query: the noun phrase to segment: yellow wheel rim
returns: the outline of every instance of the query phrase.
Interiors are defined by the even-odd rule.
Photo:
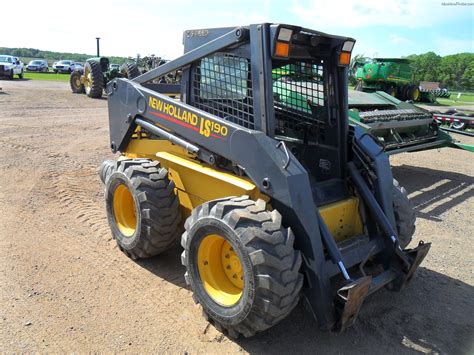
[[[217,303],[226,307],[230,307],[236,304],[241,298],[244,285],[244,281],[242,265],[240,259],[232,247],[230,243],[220,236],[213,234],[205,237],[199,246],[198,253],[198,271],[205,290],[212,299]]]
[[[419,99],[420,93],[419,89],[417,87],[414,91],[413,96],[413,100],[415,101]]]
[[[76,76],[75,80],[75,84],[78,89],[81,85],[81,82],[79,77]]]
[[[136,214],[135,209],[135,204],[132,195],[130,191],[125,185],[121,184],[115,189],[113,197],[113,210],[115,218],[118,228],[123,235],[127,237],[131,237],[135,233],[137,224]]]
[[[88,92],[89,92],[91,88],[92,82],[92,76],[88,65],[86,65],[84,69],[84,85],[87,93]]]

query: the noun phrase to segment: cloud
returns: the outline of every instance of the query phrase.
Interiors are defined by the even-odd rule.
[[[473,40],[466,40],[453,38],[443,37],[439,37],[435,42],[436,47],[434,51],[440,55],[446,55],[467,52],[474,53],[474,44]]]
[[[389,37],[391,42],[398,45],[413,45],[413,42],[407,38],[394,34],[390,34],[390,36]]]
[[[95,54],[95,37],[101,37],[101,55],[134,56],[138,53],[145,55],[153,54],[171,59],[183,54],[182,37],[184,31],[190,29],[237,26],[268,21],[272,4],[270,0],[259,1],[245,0],[238,2],[227,0],[202,0],[198,2],[190,0],[137,0],[133,1],[121,0],[116,1],[106,0],[82,0],[79,7],[73,3],[70,9],[52,6],[38,9],[36,0],[23,0],[21,20],[12,16],[4,16],[1,21],[3,29],[15,29],[7,36],[3,36],[0,45],[6,47],[27,47],[53,51]]]
[[[321,28],[356,28],[380,25],[385,26],[401,26],[411,28],[431,27],[436,24],[468,18],[472,19],[472,12],[467,11],[463,6],[442,6],[441,1],[435,2],[432,0],[419,0],[413,1],[407,0],[391,1],[369,0],[354,2],[335,0],[294,0],[288,10],[306,23]]]

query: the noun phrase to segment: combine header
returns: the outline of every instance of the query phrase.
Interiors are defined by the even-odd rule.
[[[384,92],[380,91],[369,93],[357,91],[349,91],[349,122],[360,127],[364,130],[377,138],[387,154],[395,154],[405,152],[410,152],[447,147],[463,149],[474,152],[474,146],[460,143],[458,142],[440,127],[437,115],[416,106],[408,102],[403,102]]]

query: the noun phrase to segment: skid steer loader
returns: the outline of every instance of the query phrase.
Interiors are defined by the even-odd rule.
[[[250,336],[271,327],[288,315],[302,298],[322,329],[340,331],[353,324],[366,297],[384,286],[397,291],[405,287],[428,252],[431,244],[420,242],[414,249],[406,249],[414,232],[415,213],[404,189],[394,182],[387,157],[376,139],[359,128],[348,126],[347,69],[355,39],[331,35],[295,26],[265,23],[244,27],[192,30],[184,32],[184,55],[131,80],[117,78],[107,84],[111,150],[121,156],[115,161],[104,161],[99,172],[105,185],[106,210],[112,233],[122,251],[133,259],[150,257],[171,248],[179,238],[184,249],[181,260],[186,269],[184,277],[207,319],[229,337]],[[304,68],[306,80],[298,80],[296,73],[276,82],[272,75],[277,69],[290,67]],[[161,84],[159,79],[176,70],[182,71],[181,84]]]

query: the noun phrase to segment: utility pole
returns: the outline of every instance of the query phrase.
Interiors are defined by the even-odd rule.
[[[100,37],[96,37],[97,45],[97,57],[100,57],[100,46],[99,41],[100,43]]]

